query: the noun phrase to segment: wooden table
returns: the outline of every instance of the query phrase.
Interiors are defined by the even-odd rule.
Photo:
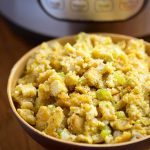
[[[33,47],[41,42],[43,40],[36,39],[32,37],[32,39],[30,36],[26,36],[20,32],[16,31],[12,26],[1,17],[0,18],[0,150],[44,150],[44,148],[42,147],[37,143],[30,137],[27,134],[20,126],[17,121],[12,114],[9,105],[6,93],[7,81],[10,70],[15,62],[26,52]],[[148,38],[145,39],[149,39],[149,36]]]
[[[19,32],[15,31],[9,23],[5,21],[1,16],[0,19],[0,150],[44,150],[44,148],[42,147],[37,143],[30,137],[27,134],[21,127],[18,123],[16,119],[12,115],[9,105],[6,93],[7,81],[10,70],[15,62],[28,50],[38,44],[41,41],[34,39],[32,39],[27,36],[23,35]]]

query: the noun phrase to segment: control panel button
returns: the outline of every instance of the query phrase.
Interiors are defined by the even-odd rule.
[[[144,3],[144,0],[40,0],[41,6],[42,9],[46,10],[47,13],[56,18],[60,19],[64,19],[76,21],[110,21],[125,20],[138,13],[142,7]]]
[[[136,9],[139,4],[138,5],[139,1],[140,0],[120,0],[120,1],[119,5],[121,10],[129,10]]]
[[[111,11],[113,8],[113,4],[112,0],[95,0],[95,8],[97,12]]]
[[[88,1],[86,0],[71,0],[71,10],[79,12],[83,12],[87,11],[89,6],[88,5]]]
[[[47,6],[48,4],[49,8],[54,9],[59,9],[57,10],[62,9],[63,9],[64,6],[63,1],[64,0],[47,0]]]

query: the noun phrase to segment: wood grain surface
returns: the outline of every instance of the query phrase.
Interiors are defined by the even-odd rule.
[[[34,141],[20,126],[17,121],[12,114],[9,105],[6,93],[7,81],[10,70],[15,62],[28,50],[36,45],[40,42],[39,40],[35,40],[23,35],[20,31],[18,32],[12,28],[10,24],[7,22],[1,17],[0,18],[0,150],[44,150],[44,148]]]
[[[44,148],[34,141],[22,128],[12,114],[11,111],[6,94],[7,82],[10,70],[15,62],[26,52],[42,41],[43,40],[36,39],[31,36],[29,36],[22,34],[22,30],[19,31],[14,29],[10,23],[9,23],[0,16],[0,150],[45,150],[45,148]],[[146,40],[150,40],[149,36],[148,38],[147,36]]]

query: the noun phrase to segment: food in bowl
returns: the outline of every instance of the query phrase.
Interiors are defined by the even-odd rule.
[[[18,113],[25,121],[43,133],[57,138],[69,141],[94,144],[114,143],[118,143],[135,140],[150,135],[150,63],[149,65],[150,58],[145,51],[145,46],[143,40],[132,39],[127,41],[122,40],[115,42],[108,35],[89,34],[81,33],[75,37],[76,39],[74,43],[67,43],[64,45],[56,41],[48,45],[47,43],[43,43],[27,62],[23,73],[12,92],[12,96]]]

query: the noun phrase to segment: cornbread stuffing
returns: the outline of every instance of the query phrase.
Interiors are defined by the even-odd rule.
[[[16,86],[11,93],[18,113],[25,121],[43,133],[57,138],[69,141],[94,144],[114,143],[118,143],[135,140],[150,135],[150,58],[146,52],[145,44],[143,40],[133,39],[126,41],[113,41],[110,36],[81,33],[76,36],[74,43],[70,43],[62,44],[56,41],[48,45],[47,43],[42,43],[37,51],[27,61],[25,69]]]

